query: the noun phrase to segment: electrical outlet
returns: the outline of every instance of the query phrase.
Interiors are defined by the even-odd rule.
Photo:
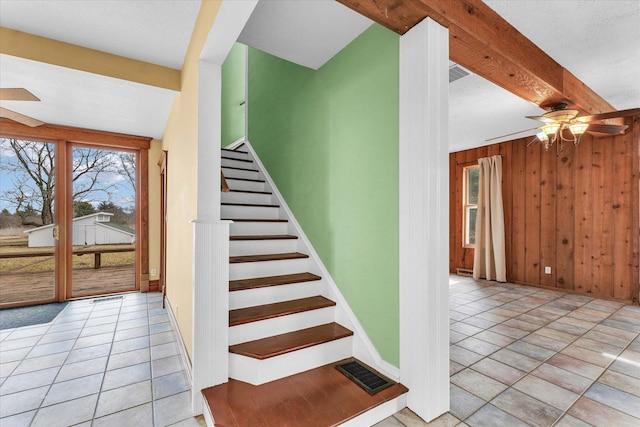
[[[157,274],[157,269],[153,268],[150,271],[151,276],[156,276]]]
[[[552,270],[550,266],[545,266],[545,274],[551,274],[552,272]]]

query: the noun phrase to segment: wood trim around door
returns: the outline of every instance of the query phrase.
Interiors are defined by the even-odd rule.
[[[56,188],[54,222],[60,226],[60,240],[56,242],[56,287],[55,296],[52,300],[63,301],[72,297],[72,227],[66,225],[71,224],[73,215],[71,191],[72,146],[77,145],[112,150],[131,151],[136,153],[136,209],[139,213],[136,218],[136,280],[135,289],[145,292],[149,290],[149,278],[148,177],[148,150],[152,138],[54,125],[45,125],[33,128],[0,117],[0,137],[50,142],[56,144]],[[92,295],[82,295],[83,299]],[[39,303],[31,301],[27,304]]]
[[[139,213],[136,217],[136,225],[137,233],[140,238],[136,240],[136,267],[137,273],[136,287],[142,292],[149,292],[149,235],[148,186],[148,172],[149,168],[148,161],[148,150],[142,149],[137,151],[136,160],[136,208]]]
[[[160,230],[161,234],[160,243],[160,290],[163,296],[163,308],[165,307],[166,285],[166,238],[167,240],[166,231],[167,197],[168,179],[168,152],[163,150],[157,164],[160,168],[160,176],[161,174],[160,184],[161,210],[160,215]]]

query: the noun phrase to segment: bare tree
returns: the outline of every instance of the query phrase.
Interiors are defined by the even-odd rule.
[[[3,160],[1,165],[2,171],[12,178],[12,187],[3,193],[2,199],[10,205],[14,206],[21,219],[23,225],[37,225],[53,223],[53,210],[55,182],[54,177],[54,154],[55,148],[53,144],[40,142],[25,141],[14,139],[2,139]],[[35,221],[32,215],[34,209],[40,212],[40,224]],[[15,157],[6,155],[10,152],[14,152]]]
[[[127,181],[134,193],[135,193],[136,189],[136,178],[135,174],[136,168],[136,154],[131,152],[118,152],[117,156],[119,160],[119,163],[116,170],[121,176],[125,177]]]
[[[103,175],[114,171],[116,166],[111,156],[105,155],[104,150],[75,147],[73,149],[72,183],[73,191],[73,200],[77,201],[95,198],[96,193],[104,193],[108,198],[114,186],[100,179]]]
[[[17,213],[21,218],[23,225],[44,225],[53,223],[53,213],[55,182],[55,145],[51,143],[2,138],[0,142],[0,149],[3,159],[0,163],[0,172],[11,177],[13,185],[1,195],[2,200],[15,208]],[[99,150],[78,147],[74,147],[72,167],[73,201],[86,200],[96,193],[102,192],[109,195],[112,185],[100,179],[103,174],[114,171],[114,163],[111,156],[106,156]],[[41,214],[38,222],[30,214],[34,209]]]

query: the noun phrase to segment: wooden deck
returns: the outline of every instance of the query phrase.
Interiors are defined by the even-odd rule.
[[[77,269],[73,270],[73,297],[122,291],[130,291],[135,289],[135,266],[130,264],[125,266]],[[6,273],[0,274],[0,305],[28,301],[35,301],[51,299],[54,297],[54,272],[34,272],[32,273]]]

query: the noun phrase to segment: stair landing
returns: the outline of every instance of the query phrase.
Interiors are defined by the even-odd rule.
[[[204,397],[217,426],[234,427],[273,427],[290,426],[323,427],[336,426],[407,392],[407,388],[401,384],[396,384],[372,396],[365,391],[333,367],[342,362],[337,362],[257,386],[231,379],[227,383],[206,389],[202,391]]]

